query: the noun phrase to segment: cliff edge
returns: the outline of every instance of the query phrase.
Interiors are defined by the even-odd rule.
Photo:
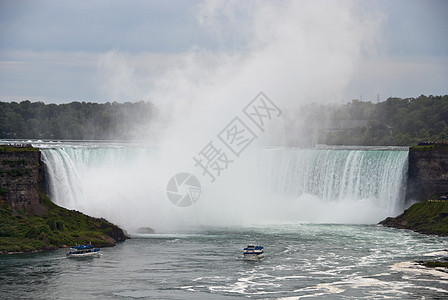
[[[42,203],[38,193],[38,188],[42,180],[42,175],[40,165],[40,154],[39,150],[30,146],[14,147],[4,145],[0,145],[0,205],[9,205],[15,213],[24,212],[31,214],[43,215],[47,212],[47,208]]]
[[[417,146],[409,148],[409,160],[408,181],[406,193],[406,202],[410,203],[417,202],[407,209],[400,215],[394,218],[388,218],[378,223],[386,226],[402,229],[406,229],[425,234],[432,234],[442,236],[448,236],[448,203],[447,199],[448,193],[448,143],[422,143]]]
[[[396,218],[387,218],[379,223],[380,224],[388,227],[392,227],[400,229],[409,229],[419,233],[443,236],[448,236],[448,201],[444,200],[428,200],[428,201],[417,203],[413,205]]]
[[[91,243],[97,247],[114,246],[116,242],[123,241],[128,238],[119,227],[103,219],[93,218],[79,212],[62,208],[51,202],[43,190],[43,174],[39,150],[28,145],[14,146],[0,145],[0,253],[23,252],[39,250],[49,250],[76,244]]]
[[[411,203],[425,201],[439,195],[448,193],[448,143],[422,143],[417,146],[409,148],[409,160],[408,181],[406,193],[406,200]]]

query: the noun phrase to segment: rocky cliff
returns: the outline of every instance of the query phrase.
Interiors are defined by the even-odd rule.
[[[428,200],[428,201],[416,203],[406,210],[400,216],[393,218],[388,218],[378,223],[385,226],[390,227],[413,230],[413,231],[425,234],[430,234],[442,236],[448,236],[448,201],[442,200]]]
[[[394,218],[388,218],[380,222],[381,225],[402,229],[407,229],[426,234],[431,234],[443,236],[448,236],[448,203],[447,199],[448,191],[448,144],[444,143],[431,144],[427,143],[415,147],[411,147],[409,151],[409,159],[408,182],[406,194],[406,199],[408,203],[417,202],[407,209],[400,215]]]
[[[64,246],[91,242],[97,247],[112,246],[119,241],[123,241],[127,238],[122,229],[103,219],[93,218],[76,211],[68,210],[58,206],[50,201],[43,191],[43,173],[40,160],[40,150],[27,146],[10,146],[0,145],[0,253],[18,252],[48,249],[53,249]]]
[[[42,181],[42,175],[40,166],[40,152],[36,149],[30,146],[16,147],[10,147],[4,145],[0,147],[0,204],[9,204],[15,213],[22,211],[32,214],[42,215],[46,212],[46,208],[42,204],[39,199],[37,188]]]
[[[448,193],[448,144],[429,144],[425,145],[420,145],[415,147],[411,147],[409,151],[409,163],[408,180],[406,198],[407,202],[420,202],[425,201],[434,197]]]

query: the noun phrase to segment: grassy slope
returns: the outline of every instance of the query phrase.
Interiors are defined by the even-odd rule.
[[[398,217],[394,218],[388,218],[379,223],[386,226],[405,229],[409,229],[420,233],[437,235],[442,236],[448,236],[448,201],[436,202],[438,201],[427,201],[414,204]]]
[[[39,195],[40,201],[47,209],[46,213],[42,215],[38,215],[22,210],[14,212],[10,205],[4,202],[0,206],[0,253],[17,252],[40,250],[47,250],[77,244],[81,244],[90,242],[98,247],[111,246],[115,245],[116,240],[124,240],[126,237],[121,229],[114,225],[103,219],[93,218],[76,211],[68,210],[58,206],[52,202],[41,189],[42,184],[40,182],[36,188]],[[24,171],[30,171],[24,168],[25,164],[19,164],[20,160],[3,160],[1,164],[10,163],[14,163],[16,169],[5,171],[0,170],[3,174],[3,179],[13,177],[30,175]],[[40,150],[27,145],[19,146],[0,145],[0,153],[21,152],[36,152]],[[0,189],[0,196],[4,194],[8,193],[8,188],[4,187]]]
[[[422,145],[421,145],[410,147],[410,150],[417,151],[429,151],[437,149],[448,149],[448,144],[444,143],[442,143],[438,144]]]
[[[18,147],[6,145],[0,145],[0,152],[38,152],[39,150],[38,148],[34,148],[30,146],[22,147]]]
[[[15,215],[10,207],[6,205],[0,207],[0,253],[55,249],[62,246],[92,242],[96,246],[100,247],[105,246],[113,246],[116,241],[107,235],[116,226],[103,219],[92,218],[76,211],[68,210],[58,206],[50,201],[48,197],[41,191],[39,195],[44,204],[48,208],[48,212],[42,216],[21,214]]]

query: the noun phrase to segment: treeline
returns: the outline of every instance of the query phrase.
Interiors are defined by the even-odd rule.
[[[448,95],[440,96],[421,96],[417,98],[390,98],[383,102],[378,103],[366,102],[355,100],[345,105],[335,105],[309,106],[303,109],[305,117],[303,121],[305,131],[315,137],[313,142],[332,145],[363,145],[370,146],[376,145],[380,146],[391,145],[403,146],[414,145],[420,142],[429,141],[448,141]]]
[[[339,145],[387,145],[408,146],[427,141],[448,141],[448,95],[440,96],[422,96],[415,98],[390,98],[381,103],[364,102],[355,100],[344,105],[310,105],[285,112],[287,139],[284,144],[296,146],[320,144]],[[110,140],[127,140],[147,136],[156,112],[155,107],[150,103],[143,102],[131,103],[97,103],[75,102],[67,104],[46,104],[38,102],[23,101],[19,103],[0,102],[0,139],[7,139]]]
[[[67,104],[45,104],[41,102],[31,102],[27,100],[19,103],[14,102],[8,103],[0,101],[0,139],[23,139],[92,140],[129,140],[144,135],[148,124],[154,113],[153,104],[144,102],[130,103],[106,103],[102,104],[86,102],[74,102]]]

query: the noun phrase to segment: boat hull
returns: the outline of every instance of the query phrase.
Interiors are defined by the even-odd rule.
[[[97,252],[80,253],[77,254],[73,253],[69,253],[65,256],[68,258],[81,258],[96,257],[100,257],[101,255],[102,254],[98,252],[100,251],[95,251]]]
[[[243,254],[243,259],[246,260],[259,260],[263,258],[264,258],[264,253],[260,253],[262,254]]]

